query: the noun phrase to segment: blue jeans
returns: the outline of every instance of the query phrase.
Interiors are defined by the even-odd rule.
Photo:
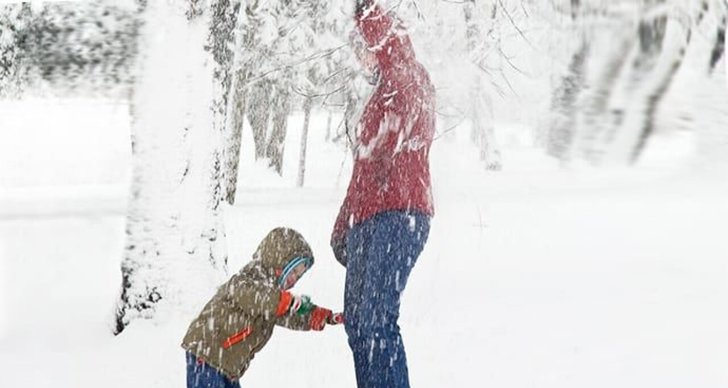
[[[232,381],[228,378],[223,373],[203,362],[199,362],[196,356],[189,352],[186,352],[187,380],[187,388],[240,388],[239,381]]]
[[[407,361],[398,323],[401,295],[406,285],[410,273],[428,237],[430,226],[430,217],[417,212],[390,211],[379,214],[351,228],[346,234],[346,247],[347,261],[344,309],[345,327],[355,364],[357,384],[358,388],[409,388]]]

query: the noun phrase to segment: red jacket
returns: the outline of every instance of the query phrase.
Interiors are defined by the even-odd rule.
[[[376,53],[380,75],[379,82],[368,102],[357,126],[354,147],[354,167],[347,193],[334,226],[332,237],[332,246],[342,243],[346,231],[351,227],[379,213],[391,210],[414,210],[430,215],[434,214],[429,168],[429,152],[435,129],[435,92],[427,72],[416,59],[410,40],[396,19],[382,12],[378,5],[364,9],[357,17],[357,26],[370,50]]]

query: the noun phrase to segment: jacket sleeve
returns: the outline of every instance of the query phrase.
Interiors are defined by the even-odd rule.
[[[284,327],[292,330],[303,331],[307,331],[311,330],[310,323],[310,314],[298,315],[285,315],[280,317],[276,319],[276,325]]]
[[[223,293],[226,298],[239,308],[253,315],[262,315],[267,319],[271,319],[276,316],[276,312],[281,299],[281,292],[274,288],[256,282],[244,281],[240,275],[234,275],[227,283],[222,286],[219,292]]]

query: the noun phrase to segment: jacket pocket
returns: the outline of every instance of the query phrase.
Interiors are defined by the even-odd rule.
[[[240,331],[228,337],[223,341],[222,345],[225,350],[240,342],[244,340],[251,334],[253,330],[252,326],[248,326]]]

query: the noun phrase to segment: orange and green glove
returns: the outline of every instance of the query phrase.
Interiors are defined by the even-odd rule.
[[[280,317],[286,314],[295,315],[305,315],[311,313],[316,307],[316,305],[312,303],[310,297],[306,295],[295,295],[286,291],[282,291],[280,300],[276,312],[276,316]]]

